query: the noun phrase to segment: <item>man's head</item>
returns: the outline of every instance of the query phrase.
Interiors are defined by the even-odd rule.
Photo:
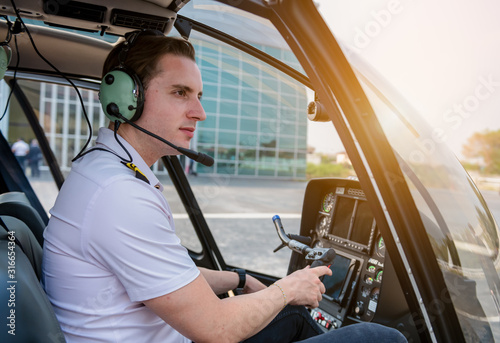
[[[159,59],[166,54],[170,54],[185,57],[195,62],[195,51],[191,43],[181,38],[167,37],[162,34],[158,34],[154,31],[145,31],[138,34],[137,32],[131,33],[137,35],[131,39],[128,39],[115,46],[108,55],[103,66],[103,77],[109,72],[119,67],[125,68],[128,72],[136,74],[146,90],[151,77],[157,72],[157,67]],[[125,44],[129,44],[128,51],[124,54]],[[126,55],[124,59],[121,58]]]
[[[192,45],[184,40],[162,36],[142,34],[129,42],[129,48],[119,45],[112,50],[104,65],[103,72],[105,76],[101,86],[101,100],[105,112],[108,107],[102,97],[103,87],[109,74],[116,77],[120,74],[136,74],[143,85],[143,106],[140,117],[132,119],[136,125],[181,147],[188,148],[195,131],[197,122],[205,120],[206,116],[200,102],[203,86],[200,72],[196,64]],[[141,155],[147,163],[152,164],[161,156],[179,154],[176,150],[164,144],[159,143],[155,138],[128,125],[120,125],[119,134],[128,141]],[[126,110],[130,107],[127,99],[120,107]],[[113,96],[120,97],[123,92],[114,90]],[[127,92],[127,96],[131,97],[132,92]],[[107,103],[111,104],[108,97]],[[122,72],[126,67],[126,73]]]
[[[125,40],[112,49],[103,66],[103,79],[101,83],[100,96],[103,109],[108,118],[114,121],[118,119],[122,122],[126,120],[136,121],[141,116],[144,103],[144,94],[152,77],[158,73],[158,60],[167,54],[186,58],[195,61],[195,55],[193,46],[185,40],[164,36],[161,32],[152,30],[132,31],[126,35]]]

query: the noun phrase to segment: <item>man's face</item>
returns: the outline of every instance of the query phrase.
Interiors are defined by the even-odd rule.
[[[202,83],[201,74],[195,62],[185,57],[168,54],[160,59],[157,67],[158,73],[150,81],[145,94],[144,111],[137,124],[180,147],[189,148],[190,141],[194,135],[197,122],[205,120],[206,116],[200,101],[202,93]],[[154,146],[160,156],[178,154],[178,152],[164,144],[155,141]]]

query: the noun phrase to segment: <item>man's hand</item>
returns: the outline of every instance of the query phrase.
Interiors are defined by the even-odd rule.
[[[276,282],[282,287],[286,297],[287,303],[293,305],[303,305],[312,308],[318,307],[323,294],[325,291],[325,287],[319,278],[324,275],[331,275],[332,271],[326,266],[311,268],[308,265],[305,269],[298,270],[282,279]]]

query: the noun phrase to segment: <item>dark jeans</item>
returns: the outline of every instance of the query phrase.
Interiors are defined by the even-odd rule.
[[[325,342],[354,343],[384,342],[389,343],[406,343],[407,341],[399,331],[378,324],[368,323],[361,323],[344,327],[324,333],[315,321],[313,321],[307,310],[301,306],[286,306],[273,320],[269,325],[257,334],[244,341],[244,343],[288,343],[292,342],[313,343]]]

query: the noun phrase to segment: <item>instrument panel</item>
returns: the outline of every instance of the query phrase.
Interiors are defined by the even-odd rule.
[[[384,275],[386,267],[386,253],[384,240],[378,229],[373,215],[364,193],[357,181],[344,179],[318,179],[309,181],[304,200],[300,235],[311,237],[313,247],[334,248],[336,256],[331,266],[332,276],[325,276],[322,280],[326,289],[323,299],[320,303],[320,307],[311,311],[312,318],[327,330],[334,329],[345,325],[346,321],[356,322],[367,321],[373,321],[379,311],[380,296],[384,289]],[[305,262],[299,255],[294,253],[290,262],[289,272],[305,267]]]

